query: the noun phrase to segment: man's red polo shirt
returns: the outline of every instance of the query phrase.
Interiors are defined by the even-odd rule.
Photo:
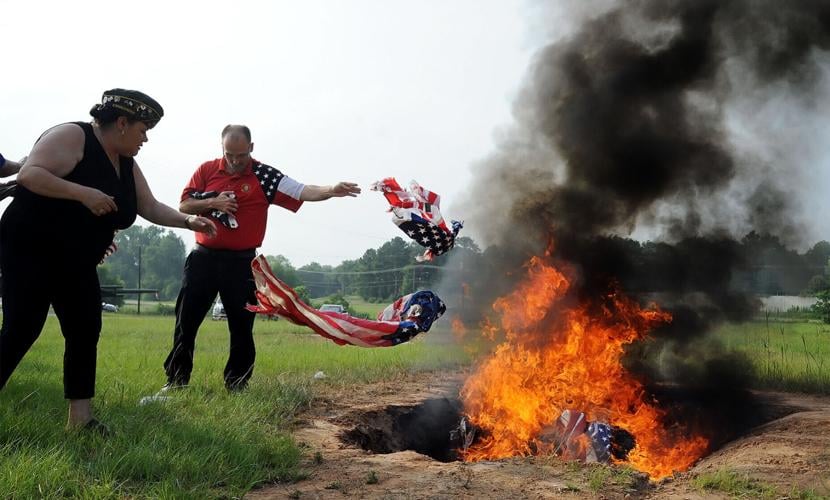
[[[196,242],[206,248],[229,250],[246,250],[260,247],[263,241],[267,222],[269,204],[259,180],[254,173],[252,167],[260,163],[255,160],[241,173],[232,175],[227,172],[225,158],[219,158],[202,164],[196,171],[183,191],[181,200],[187,200],[192,192],[233,191],[239,206],[235,215],[239,226],[235,229],[227,228],[215,218],[211,218],[216,225],[217,234],[213,239],[203,233],[196,233]],[[305,186],[286,176],[282,175],[277,186],[277,191],[271,203],[295,212],[299,209],[303,202],[298,199]]]

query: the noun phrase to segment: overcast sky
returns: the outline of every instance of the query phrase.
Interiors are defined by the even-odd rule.
[[[13,160],[27,154],[34,140],[48,127],[66,121],[89,120],[88,110],[106,89],[117,87],[138,89],[157,99],[166,112],[137,159],[158,199],[176,207],[182,189],[199,163],[221,156],[220,131],[226,123],[243,123],[252,127],[256,158],[307,184],[330,184],[342,180],[358,182],[365,192],[357,198],[306,204],[296,215],[272,206],[262,253],[286,255],[296,267],[315,261],[329,265],[357,257],[401,233],[389,220],[383,195],[367,190],[371,182],[393,175],[403,184],[413,179],[441,195],[444,216],[463,220],[464,214],[453,212],[453,200],[468,186],[472,164],[492,151],[494,133],[511,123],[510,107],[538,41],[533,39],[534,12],[523,0],[315,1],[147,1],[139,3],[0,0],[0,56],[4,73],[0,81],[0,152]],[[191,233],[177,230],[189,247],[194,242]]]

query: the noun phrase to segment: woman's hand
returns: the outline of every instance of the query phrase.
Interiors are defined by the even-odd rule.
[[[189,229],[195,232],[205,233],[211,238],[216,236],[216,227],[210,219],[200,216],[190,215],[185,218],[185,226]]]
[[[114,202],[114,198],[94,188],[87,188],[83,190],[79,200],[85,206],[96,216],[102,216],[118,210],[116,203]]]

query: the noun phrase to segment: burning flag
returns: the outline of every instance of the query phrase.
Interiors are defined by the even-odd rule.
[[[414,181],[411,181],[409,191],[402,188],[394,178],[390,177],[377,182],[372,185],[371,190],[382,191],[391,206],[388,210],[393,213],[393,222],[410,238],[427,249],[423,255],[418,257],[418,261],[432,260],[436,256],[444,254],[454,246],[456,236],[463,226],[462,222],[452,220],[449,228],[440,213],[440,196],[433,192],[426,190]]]
[[[316,333],[331,340],[340,345],[348,344],[363,347],[386,347],[398,345],[410,340],[420,333],[428,331],[434,321],[440,317],[446,310],[444,303],[431,291],[419,291],[400,298],[385,308],[379,315],[377,321],[356,318],[344,313],[319,311],[301,301],[294,290],[276,277],[264,257],[260,254],[252,261],[251,265],[257,288],[256,294],[258,302],[257,306],[248,306],[249,311],[271,315],[276,314],[297,324],[309,327]]]
[[[497,300],[492,307],[500,317],[500,327],[505,339],[465,383],[461,393],[465,411],[472,424],[481,430],[479,440],[463,452],[464,459],[471,461],[544,453],[585,460],[591,454],[598,459],[622,460],[657,479],[690,467],[707,450],[708,440],[669,422],[665,411],[649,398],[643,385],[624,368],[622,361],[625,346],[643,338],[654,328],[671,321],[671,315],[656,308],[645,310],[616,291],[575,304],[565,299],[570,288],[570,280],[543,257],[534,257],[528,264],[528,276],[512,293]],[[615,444],[609,433],[632,445],[622,453],[613,453]],[[588,422],[607,423],[607,427],[590,426]]]

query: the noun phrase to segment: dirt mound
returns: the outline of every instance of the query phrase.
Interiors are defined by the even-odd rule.
[[[395,427],[406,426],[415,437],[445,432],[441,422],[427,425],[423,414],[412,411],[419,407],[451,414],[446,405],[451,405],[462,379],[460,374],[433,373],[413,376],[408,380],[369,385],[358,391],[331,390],[318,400],[298,424],[295,434],[298,443],[306,449],[308,478],[295,484],[271,486],[251,493],[247,498],[342,498],[346,496],[371,498],[716,498],[811,494],[813,498],[830,494],[830,398],[784,394],[758,394],[766,412],[775,419],[751,430],[702,460],[688,472],[656,484],[649,482],[645,476],[621,467],[564,462],[556,457],[527,457],[491,462],[466,463],[454,461],[442,462],[446,457],[429,458],[430,450],[413,451],[413,443],[389,436]]]

